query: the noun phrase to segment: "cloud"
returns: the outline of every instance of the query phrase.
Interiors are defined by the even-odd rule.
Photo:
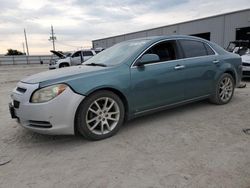
[[[147,0],[143,1],[133,0],[111,0],[107,1],[101,0],[45,0],[41,1],[35,0],[1,0],[0,15],[0,54],[5,53],[7,48],[14,48],[22,50],[22,43],[24,40],[23,33],[23,29],[26,28],[27,33],[30,46],[30,54],[48,54],[52,46],[48,40],[50,33],[50,26],[53,24],[58,41],[55,46],[61,50],[74,50],[73,47],[87,46],[91,46],[91,40],[150,28],[203,17],[250,7],[248,0],[229,1],[225,0],[218,1],[214,0],[209,1],[205,0],[180,0],[176,1],[170,0]]]
[[[11,0],[13,1],[5,0],[1,0],[1,11],[3,11],[7,9],[11,9],[16,8],[17,3],[18,5],[18,0]]]

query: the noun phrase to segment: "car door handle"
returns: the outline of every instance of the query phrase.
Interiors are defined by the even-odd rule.
[[[213,60],[214,65],[215,64],[219,63],[219,60]]]
[[[180,70],[185,68],[185,66],[183,65],[176,65],[174,69],[176,70]]]

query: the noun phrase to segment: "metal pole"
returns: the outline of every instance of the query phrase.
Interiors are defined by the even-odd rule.
[[[28,42],[27,41],[26,30],[24,28],[24,33],[26,45],[27,55],[29,56]]]
[[[27,40],[26,31],[24,28],[24,33],[26,45],[26,47],[27,55],[26,53],[27,65],[29,62],[29,57],[28,59],[29,55],[28,43]]]
[[[25,55],[25,47],[24,42],[22,42],[23,52]]]

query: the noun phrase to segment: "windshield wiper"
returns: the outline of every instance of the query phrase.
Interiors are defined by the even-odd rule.
[[[96,66],[107,67],[107,65],[100,63],[88,63],[90,64],[86,64],[84,65],[91,66]]]

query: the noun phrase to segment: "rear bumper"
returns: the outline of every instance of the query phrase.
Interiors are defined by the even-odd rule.
[[[50,101],[43,103],[30,103],[29,100],[31,95],[34,90],[34,84],[24,84],[27,89],[27,93],[21,94],[14,90],[12,94],[12,100],[19,101],[20,103],[18,108],[16,108],[11,105],[10,106],[11,113],[15,119],[15,117],[19,119],[20,124],[24,127],[38,133],[47,134],[74,134],[74,122],[75,114],[79,105],[84,98],[84,96],[74,93],[69,87],[61,94],[55,98]],[[26,87],[32,87],[30,88]]]

